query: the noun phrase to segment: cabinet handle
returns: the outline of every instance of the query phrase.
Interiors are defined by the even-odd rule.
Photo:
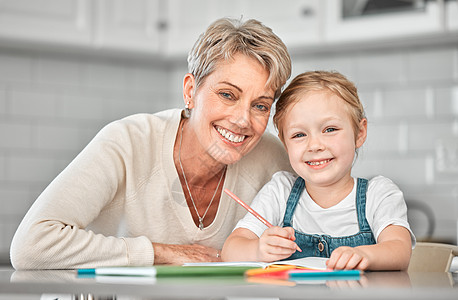
[[[163,31],[167,30],[168,26],[168,25],[167,21],[158,21],[157,23],[157,27],[159,31]]]
[[[301,16],[304,17],[313,17],[315,14],[315,12],[313,8],[309,7],[303,7],[300,12]]]

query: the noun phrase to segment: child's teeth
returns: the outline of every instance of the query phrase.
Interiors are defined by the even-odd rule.
[[[327,160],[316,162],[308,162],[308,164],[313,166],[325,164],[325,163],[329,162],[329,159]]]

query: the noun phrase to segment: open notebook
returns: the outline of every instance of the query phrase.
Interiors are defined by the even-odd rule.
[[[247,261],[243,262],[219,262],[197,263],[186,263],[182,266],[236,266],[259,267],[267,267],[273,265],[293,265],[297,267],[319,270],[327,270],[326,262],[329,258],[319,257],[306,257],[302,258],[290,260],[286,260],[271,262],[270,263],[262,262]]]

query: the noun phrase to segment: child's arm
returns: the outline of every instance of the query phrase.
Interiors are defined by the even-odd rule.
[[[378,238],[377,244],[360,246],[354,248],[345,246],[340,247],[333,251],[327,263],[327,267],[335,269],[386,270],[406,270],[409,264],[411,253],[411,238],[410,233],[405,227],[394,225],[389,225],[381,232]]]
[[[295,242],[294,229],[290,227],[283,227],[273,226],[273,227],[266,229],[260,238],[250,230],[245,228],[237,228],[232,232],[225,242],[222,251],[222,261],[258,261],[271,262],[287,258],[295,252],[297,246]]]

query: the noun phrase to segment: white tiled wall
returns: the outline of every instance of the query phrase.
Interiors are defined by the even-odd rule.
[[[0,200],[2,208],[0,212],[0,261],[8,261],[8,255],[11,238],[21,219],[31,204],[46,186],[76,155],[103,126],[113,120],[138,112],[153,112],[181,105],[182,101],[170,98],[169,69],[156,63],[92,59],[80,57],[53,56],[45,54],[0,50]]]
[[[185,62],[140,63],[117,60],[55,56],[30,52],[17,52],[0,50],[0,200],[3,208],[0,212],[0,260],[7,261],[10,242],[15,229],[30,205],[47,185],[71,160],[106,123],[136,112],[155,112],[167,108],[183,106],[181,87],[186,67]],[[358,176],[384,175],[394,180],[404,192],[407,200],[427,204],[434,210],[436,225],[435,240],[457,243],[458,190],[458,46],[448,46],[337,52],[325,54],[293,55],[293,76],[303,71],[315,69],[339,70],[357,84],[369,121],[369,137],[359,156],[353,173]],[[421,235],[425,224],[415,224],[415,229]]]

